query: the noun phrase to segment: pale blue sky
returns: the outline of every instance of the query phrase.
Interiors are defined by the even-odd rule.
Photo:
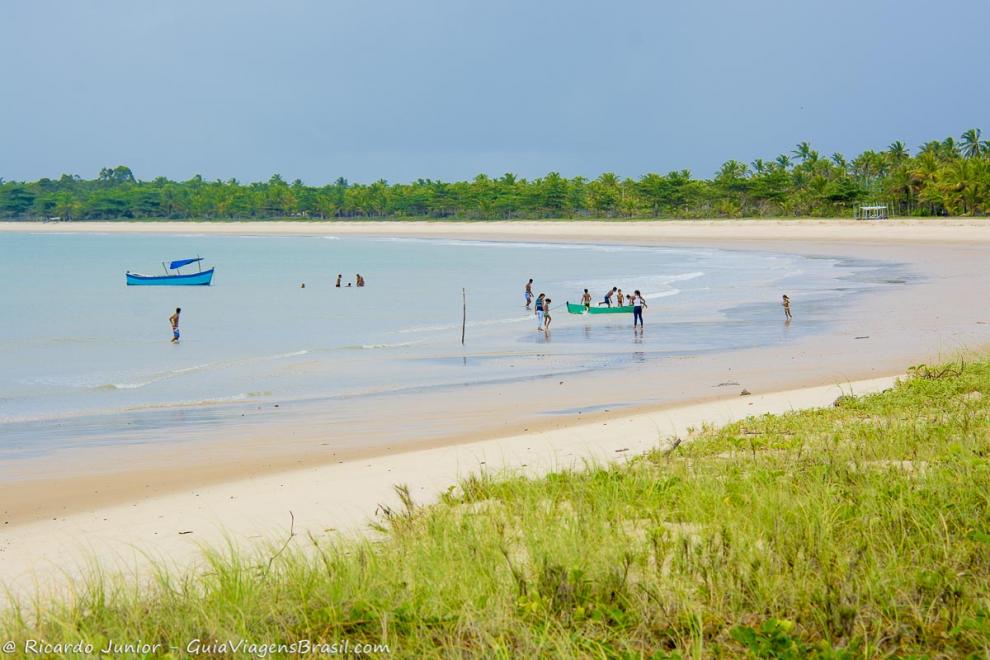
[[[86,1],[4,0],[0,6],[0,178],[30,180],[66,172],[92,178],[102,166],[128,164],[138,177],[267,179],[273,172],[318,184],[343,176],[353,181],[472,178],[478,172],[536,177],[551,171],[592,177],[609,170],[628,176],[685,168],[709,177],[725,159],[771,158],[805,139],[824,154],[880,148],[899,138],[911,147],[977,126],[990,131],[989,47],[990,3],[985,0],[723,0],[697,1],[464,0],[184,1]]]

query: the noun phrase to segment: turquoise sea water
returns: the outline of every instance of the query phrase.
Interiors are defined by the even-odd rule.
[[[709,249],[373,238],[169,235],[0,234],[0,288],[4,308],[0,336],[0,436],[0,456],[39,451],[57,435],[86,433],[87,421],[123,414],[147,426],[174,424],[175,416],[162,417],[161,411],[210,410],[209,422],[219,424],[243,406],[260,402],[325,399],[329,404],[392,392],[441,390],[465,383],[505,382],[610,368],[687,353],[766,345],[825,330],[832,314],[848,297],[898,280],[896,265],[758,252]],[[597,301],[613,284],[627,291],[640,288],[649,302],[646,318],[649,332],[634,335],[631,316],[580,317],[566,314],[565,301],[577,302],[586,286]],[[200,255],[217,271],[212,287],[126,287],[124,271],[161,272],[161,261]],[[554,300],[551,335],[536,332],[536,320],[523,307],[523,285],[530,276]],[[782,334],[781,293],[789,293],[800,322]],[[168,318],[175,306],[182,307],[182,342],[172,346]],[[350,283],[359,271],[368,280],[365,289],[333,287],[337,273]],[[467,292],[467,345],[461,348],[462,287]]]

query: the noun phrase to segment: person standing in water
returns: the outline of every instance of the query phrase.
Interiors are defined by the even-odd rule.
[[[790,301],[788,296],[785,293],[783,296],[782,303],[785,313],[785,320],[789,321],[792,320],[792,313],[790,307]]]
[[[623,294],[621,289],[618,289],[616,296],[617,306],[619,307],[623,307],[625,298]]]
[[[588,289],[585,287],[583,295],[581,300],[584,307],[585,311],[589,311],[591,306],[591,296]]]
[[[546,297],[543,301],[544,333],[548,332],[551,321],[550,308],[551,299]]]
[[[638,323],[641,329],[644,325],[643,320],[643,310],[646,306],[646,302],[639,290],[635,290],[631,301],[630,301],[633,306],[634,322],[634,329]]]
[[[335,288],[340,288],[341,286],[342,274],[338,274],[336,281]]]
[[[532,290],[533,279],[531,277],[525,286],[524,294],[525,306],[526,309],[529,309],[533,299],[533,295]]]
[[[356,274],[356,286],[359,287],[364,287],[365,285],[365,281],[363,277],[359,274]]]
[[[171,325],[173,333],[173,337],[170,343],[177,343],[180,338],[179,322],[181,310],[182,309],[177,307],[173,315],[169,316],[169,321]]]
[[[544,313],[544,304],[545,294],[541,293],[536,299],[534,307],[535,307],[535,313],[537,317],[538,321],[538,330],[542,329],[544,321],[543,315]]]

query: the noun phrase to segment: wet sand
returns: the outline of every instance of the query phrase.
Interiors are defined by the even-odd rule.
[[[742,387],[757,395],[825,384],[846,383],[902,373],[908,365],[990,346],[990,313],[981,304],[990,283],[984,264],[990,237],[990,224],[982,220],[857,222],[851,221],[742,221],[427,223],[423,222],[269,223],[0,223],[0,231],[113,231],[260,234],[396,235],[490,240],[541,240],[750,249],[891,261],[906,265],[913,282],[854,297],[828,333],[767,348],[689,355],[608,373],[455,390],[432,397],[389,400],[376,443],[350,443],[321,424],[319,404],[281,412],[258,424],[227,424],[215,438],[188,438],[194,445],[116,447],[108,450],[66,451],[63,455],[17,466],[18,478],[0,483],[0,579],[22,581],[34,571],[67,559],[68,548],[153,544],[170,557],[189,556],[161,541],[182,531],[152,524],[157,519],[176,527],[196,492],[227,493],[221,510],[218,501],[196,510],[197,539],[211,538],[207,520],[234,533],[237,539],[276,529],[286,521],[288,508],[311,511],[306,529],[357,527],[374,513],[372,499],[386,497],[391,485],[413,479],[426,456],[442,467],[420,494],[426,499],[480,465],[469,449],[482,443],[503,453],[504,464],[521,466],[524,445],[546,445],[545,438],[579,438],[570,453],[624,442],[615,425],[678,418],[685,402],[725,402],[707,405],[736,405]],[[399,420],[424,432],[409,440],[388,432]],[[647,331],[663,323],[662,304],[648,310]],[[656,443],[663,434],[659,426],[652,434],[640,432],[638,450]],[[366,476],[341,492],[344,476],[360,468]],[[137,525],[124,511],[146,511],[148,526]],[[267,497],[278,502],[278,512],[257,502]],[[794,304],[795,323],[800,323],[800,304]],[[40,552],[43,537],[52,539]]]

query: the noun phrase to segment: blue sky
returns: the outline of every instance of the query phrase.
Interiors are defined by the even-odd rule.
[[[466,0],[183,1],[87,1],[5,0],[0,8],[0,178],[24,180],[70,173],[92,178],[102,166],[129,165],[138,177],[267,179],[274,172],[315,185],[343,176],[353,181],[472,178],[478,172],[538,177],[549,171],[593,177],[606,170],[629,176],[687,168],[698,176],[710,176],[723,161],[773,157],[805,139],[824,154],[880,148],[899,138],[911,147],[976,126],[990,131],[990,49],[985,46],[990,7],[986,0],[753,0],[584,2],[579,0],[473,2]]]

